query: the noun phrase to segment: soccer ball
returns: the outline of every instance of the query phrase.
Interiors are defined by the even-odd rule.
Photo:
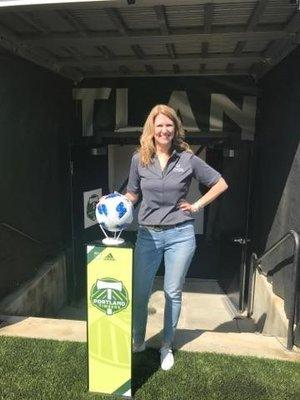
[[[129,226],[133,219],[133,210],[132,203],[123,195],[119,193],[115,192],[105,196],[101,198],[96,207],[96,217],[98,222],[101,226],[109,231],[114,232],[120,231],[124,229]]]

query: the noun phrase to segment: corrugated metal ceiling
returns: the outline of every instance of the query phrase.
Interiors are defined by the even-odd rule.
[[[87,77],[130,76],[192,75],[207,74],[250,74],[259,77],[275,65],[298,45],[300,37],[300,20],[298,6],[287,0],[216,0],[179,2],[175,0],[155,1],[148,0],[138,1],[133,5],[128,5],[126,1],[102,1],[95,2],[56,4],[20,7],[0,8],[0,46],[75,80],[81,80]]]

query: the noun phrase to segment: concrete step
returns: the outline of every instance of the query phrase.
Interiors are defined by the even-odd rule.
[[[300,361],[300,349],[295,347],[294,351],[289,351],[284,348],[284,341],[277,338],[249,332],[224,332],[195,329],[187,329],[179,328],[177,334],[175,345],[177,349],[196,352],[210,352],[259,357],[292,361]],[[59,319],[55,319],[31,317],[0,316],[1,323],[0,328],[0,336],[9,336],[35,338],[84,342],[86,341],[86,321]],[[160,346],[160,336],[156,329],[150,327],[154,325],[150,325],[147,334],[147,346],[157,348]]]

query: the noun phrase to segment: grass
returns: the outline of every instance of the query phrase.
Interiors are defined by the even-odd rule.
[[[159,354],[154,350],[147,350],[146,352],[134,355],[134,366],[133,371],[135,386],[135,400],[142,400],[219,400],[246,400],[250,399],[273,400],[300,400],[300,363],[261,359],[252,357],[242,357],[204,353],[189,353],[181,351],[176,352],[176,364],[168,373],[159,369]],[[87,393],[86,345],[81,343],[4,337],[0,337],[0,400],[16,400],[85,400],[115,399],[115,397]]]

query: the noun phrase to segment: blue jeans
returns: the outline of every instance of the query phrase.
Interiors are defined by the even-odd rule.
[[[153,282],[158,269],[163,257],[165,265],[164,287],[165,299],[163,338],[163,346],[171,346],[173,341],[181,309],[182,289],[187,271],[190,265],[195,249],[195,236],[193,223],[189,221],[166,230],[159,231],[146,227],[140,227],[138,233],[135,249],[134,268],[133,329],[134,342],[139,345],[144,342],[146,329],[148,301],[151,294]]]

